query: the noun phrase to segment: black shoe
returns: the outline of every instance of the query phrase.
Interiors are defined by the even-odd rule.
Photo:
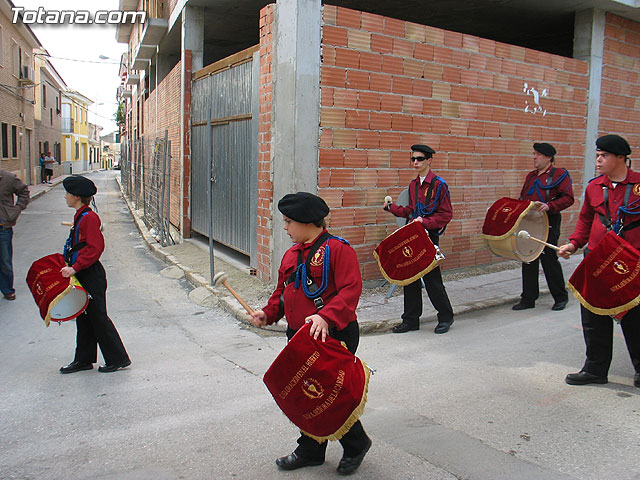
[[[512,307],[512,310],[518,311],[522,310],[535,308],[535,303],[528,303],[520,301],[521,302],[517,304]]]
[[[577,373],[568,374],[565,379],[566,383],[570,385],[584,385],[593,383],[600,384],[604,384],[608,383],[607,377],[596,376],[584,371],[581,371]]]
[[[130,359],[125,361],[117,364],[105,365],[98,367],[98,371],[102,373],[108,373],[117,371],[118,369],[125,368],[132,364],[131,363]]]
[[[73,373],[79,371],[86,370],[90,370],[94,367],[91,363],[87,363],[76,361],[74,361],[69,364],[60,368],[60,372],[64,374]]]
[[[564,301],[559,301],[555,302],[551,309],[554,311],[560,311],[564,309],[568,303],[568,300],[562,300]]]
[[[636,373],[634,377],[634,386],[640,388],[640,373]]]
[[[322,465],[324,462],[324,460],[314,460],[306,459],[298,457],[295,453],[293,453],[286,456],[281,457],[276,460],[276,465],[280,468],[284,470],[294,470],[305,467],[309,466],[313,466]]]
[[[415,325],[412,325],[404,322],[402,323],[397,325],[392,328],[392,332],[395,333],[405,333],[411,331],[419,330],[419,324]]]
[[[4,298],[11,301],[15,300],[16,298],[15,292],[12,292],[4,294]]]
[[[443,334],[448,332],[450,328],[453,323],[453,319],[450,320],[452,321],[446,322],[438,322],[437,326],[435,328],[434,332],[437,334]]]
[[[368,443],[361,453],[354,457],[347,457],[343,456],[339,463],[337,470],[338,474],[346,475],[350,474],[356,471],[361,464],[366,454],[370,448],[372,444],[371,439],[368,439]]]

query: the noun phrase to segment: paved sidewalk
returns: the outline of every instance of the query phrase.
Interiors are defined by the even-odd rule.
[[[238,319],[248,324],[246,312],[235,298],[231,296],[224,286],[212,286],[210,281],[208,244],[197,240],[189,239],[178,245],[162,247],[149,232],[137,211],[125,197],[126,202],[145,241],[152,252],[170,266],[162,273],[177,278],[184,276],[196,287],[190,295],[193,301],[205,305],[218,305],[229,311]],[[480,267],[461,272],[443,272],[444,280],[456,316],[478,310],[518,302],[521,291],[521,271],[517,262],[513,261],[498,266]],[[402,287],[396,288],[392,296],[388,295],[391,285],[365,288],[357,310],[361,333],[387,332],[399,322],[403,309]],[[234,260],[223,253],[216,251],[214,257],[215,272],[225,271],[229,285],[254,309],[263,308],[273,289],[251,275],[248,267]],[[423,290],[423,315],[420,322],[423,329],[433,329],[437,323],[436,313]],[[550,309],[553,303],[541,271],[539,282],[541,294],[536,308]],[[560,260],[567,280],[582,258],[580,254],[568,260]],[[285,331],[285,321],[267,328],[276,331]],[[578,301],[570,294],[570,302]]]
[[[68,175],[64,175],[53,178],[51,184],[46,184],[38,183],[40,184],[29,185],[30,199],[32,200],[38,198],[43,195],[56,186],[62,182]],[[88,173],[87,171],[82,173]]]

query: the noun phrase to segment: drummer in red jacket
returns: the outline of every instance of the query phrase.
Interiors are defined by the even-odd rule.
[[[579,248],[586,246],[585,254],[594,249],[608,231],[612,230],[637,249],[640,249],[640,177],[640,173],[632,171],[627,164],[627,157],[631,152],[628,142],[618,135],[605,135],[596,140],[596,170],[601,175],[591,180],[585,191],[585,197],[574,232],[570,237],[568,243],[560,247],[559,254],[566,259]],[[607,376],[612,358],[613,340],[613,319],[607,315],[597,315],[581,305],[581,317],[586,350],[586,360],[580,372],[568,374],[565,380],[569,385],[583,385],[592,383],[603,384],[608,382]],[[634,385],[640,388],[640,305],[627,311],[620,323],[635,372]]]
[[[106,303],[106,292],[107,284],[105,271],[99,259],[104,249],[104,239],[100,229],[101,221],[97,214],[88,206],[97,191],[95,184],[84,176],[73,175],[63,179],[63,185],[66,191],[65,198],[68,206],[76,209],[74,223],[64,249],[64,254],[67,265],[60,270],[64,278],[74,275],[91,296],[86,310],[76,318],[77,334],[75,356],[73,362],[60,368],[60,372],[64,374],[91,369],[97,360],[97,346],[99,346],[106,364],[99,367],[98,372],[112,372],[130,365],[130,360],[118,332],[107,314]]]
[[[355,354],[359,341],[359,328],[355,312],[362,290],[362,281],[356,253],[346,241],[327,232],[324,218],[329,212],[329,208],[321,197],[305,192],[285,195],[279,202],[277,207],[284,217],[284,229],[295,244],[284,254],[278,273],[278,283],[266,306],[251,315],[251,322],[256,326],[272,325],[285,315],[287,322],[287,339],[291,338],[305,323],[311,323],[310,333],[316,339],[326,340],[328,335],[344,343],[349,351]],[[336,471],[341,474],[350,474],[359,467],[372,443],[358,420],[340,440],[344,452]],[[298,446],[293,453],[277,459],[276,463],[283,471],[324,464],[327,441],[320,443],[302,433],[298,440]],[[307,278],[313,281],[307,284]]]
[[[409,185],[409,206],[403,206],[384,203],[383,208],[398,217],[409,218],[422,224],[427,231],[430,238],[434,245],[439,245],[439,238],[452,218],[452,209],[448,187],[445,181],[434,173],[431,169],[432,157],[436,152],[428,146],[419,144],[411,146],[411,166],[418,175]],[[454,321],[454,315],[448,295],[444,286],[440,267],[436,267],[423,277],[408,285],[404,286],[404,310],[401,323],[393,327],[392,331],[397,334],[419,329],[422,312],[422,283],[424,283],[429,298],[437,312],[438,323],[434,330],[436,334],[442,334],[448,332]]]
[[[561,211],[567,209],[574,203],[574,199],[571,179],[567,170],[555,166],[554,161],[556,150],[550,143],[534,143],[533,162],[535,169],[527,175],[521,191],[520,199],[535,202],[535,208],[541,212],[547,212],[549,226],[547,242],[557,246],[560,235],[561,223]],[[539,267],[541,263],[550,292],[554,300],[552,310],[557,311],[563,310],[568,302],[568,295],[562,269],[555,250],[549,247],[545,247],[540,257],[528,263],[522,263],[522,290],[520,302],[512,307],[513,310],[523,310],[535,307],[535,302],[539,295]]]

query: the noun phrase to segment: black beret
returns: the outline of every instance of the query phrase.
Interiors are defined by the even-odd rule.
[[[631,154],[631,150],[627,140],[622,137],[617,135],[612,134],[610,135],[606,135],[599,137],[596,141],[596,148],[600,150],[618,155],[622,155],[627,156]]]
[[[533,148],[538,152],[548,157],[552,157],[556,154],[556,150],[551,144],[547,143],[534,143]]]
[[[322,198],[307,192],[296,192],[298,193],[285,195],[278,203],[278,208],[280,212],[292,220],[302,223],[312,223],[326,217],[330,209]]]
[[[90,197],[96,194],[97,189],[94,183],[89,179],[80,175],[72,175],[63,179],[63,185],[66,191],[71,194],[81,197]]]
[[[432,148],[426,145],[415,144],[417,145],[411,145],[411,150],[421,152],[424,153],[429,159],[433,154],[437,153]]]

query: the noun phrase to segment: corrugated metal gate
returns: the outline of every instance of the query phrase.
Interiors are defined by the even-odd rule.
[[[209,203],[210,197],[214,240],[250,256],[251,265],[255,265],[256,251],[257,207],[257,115],[258,93],[258,61],[255,47],[206,67],[195,74],[192,89],[192,124],[191,147],[192,152],[191,179],[191,217],[192,229],[208,237],[210,232]]]

